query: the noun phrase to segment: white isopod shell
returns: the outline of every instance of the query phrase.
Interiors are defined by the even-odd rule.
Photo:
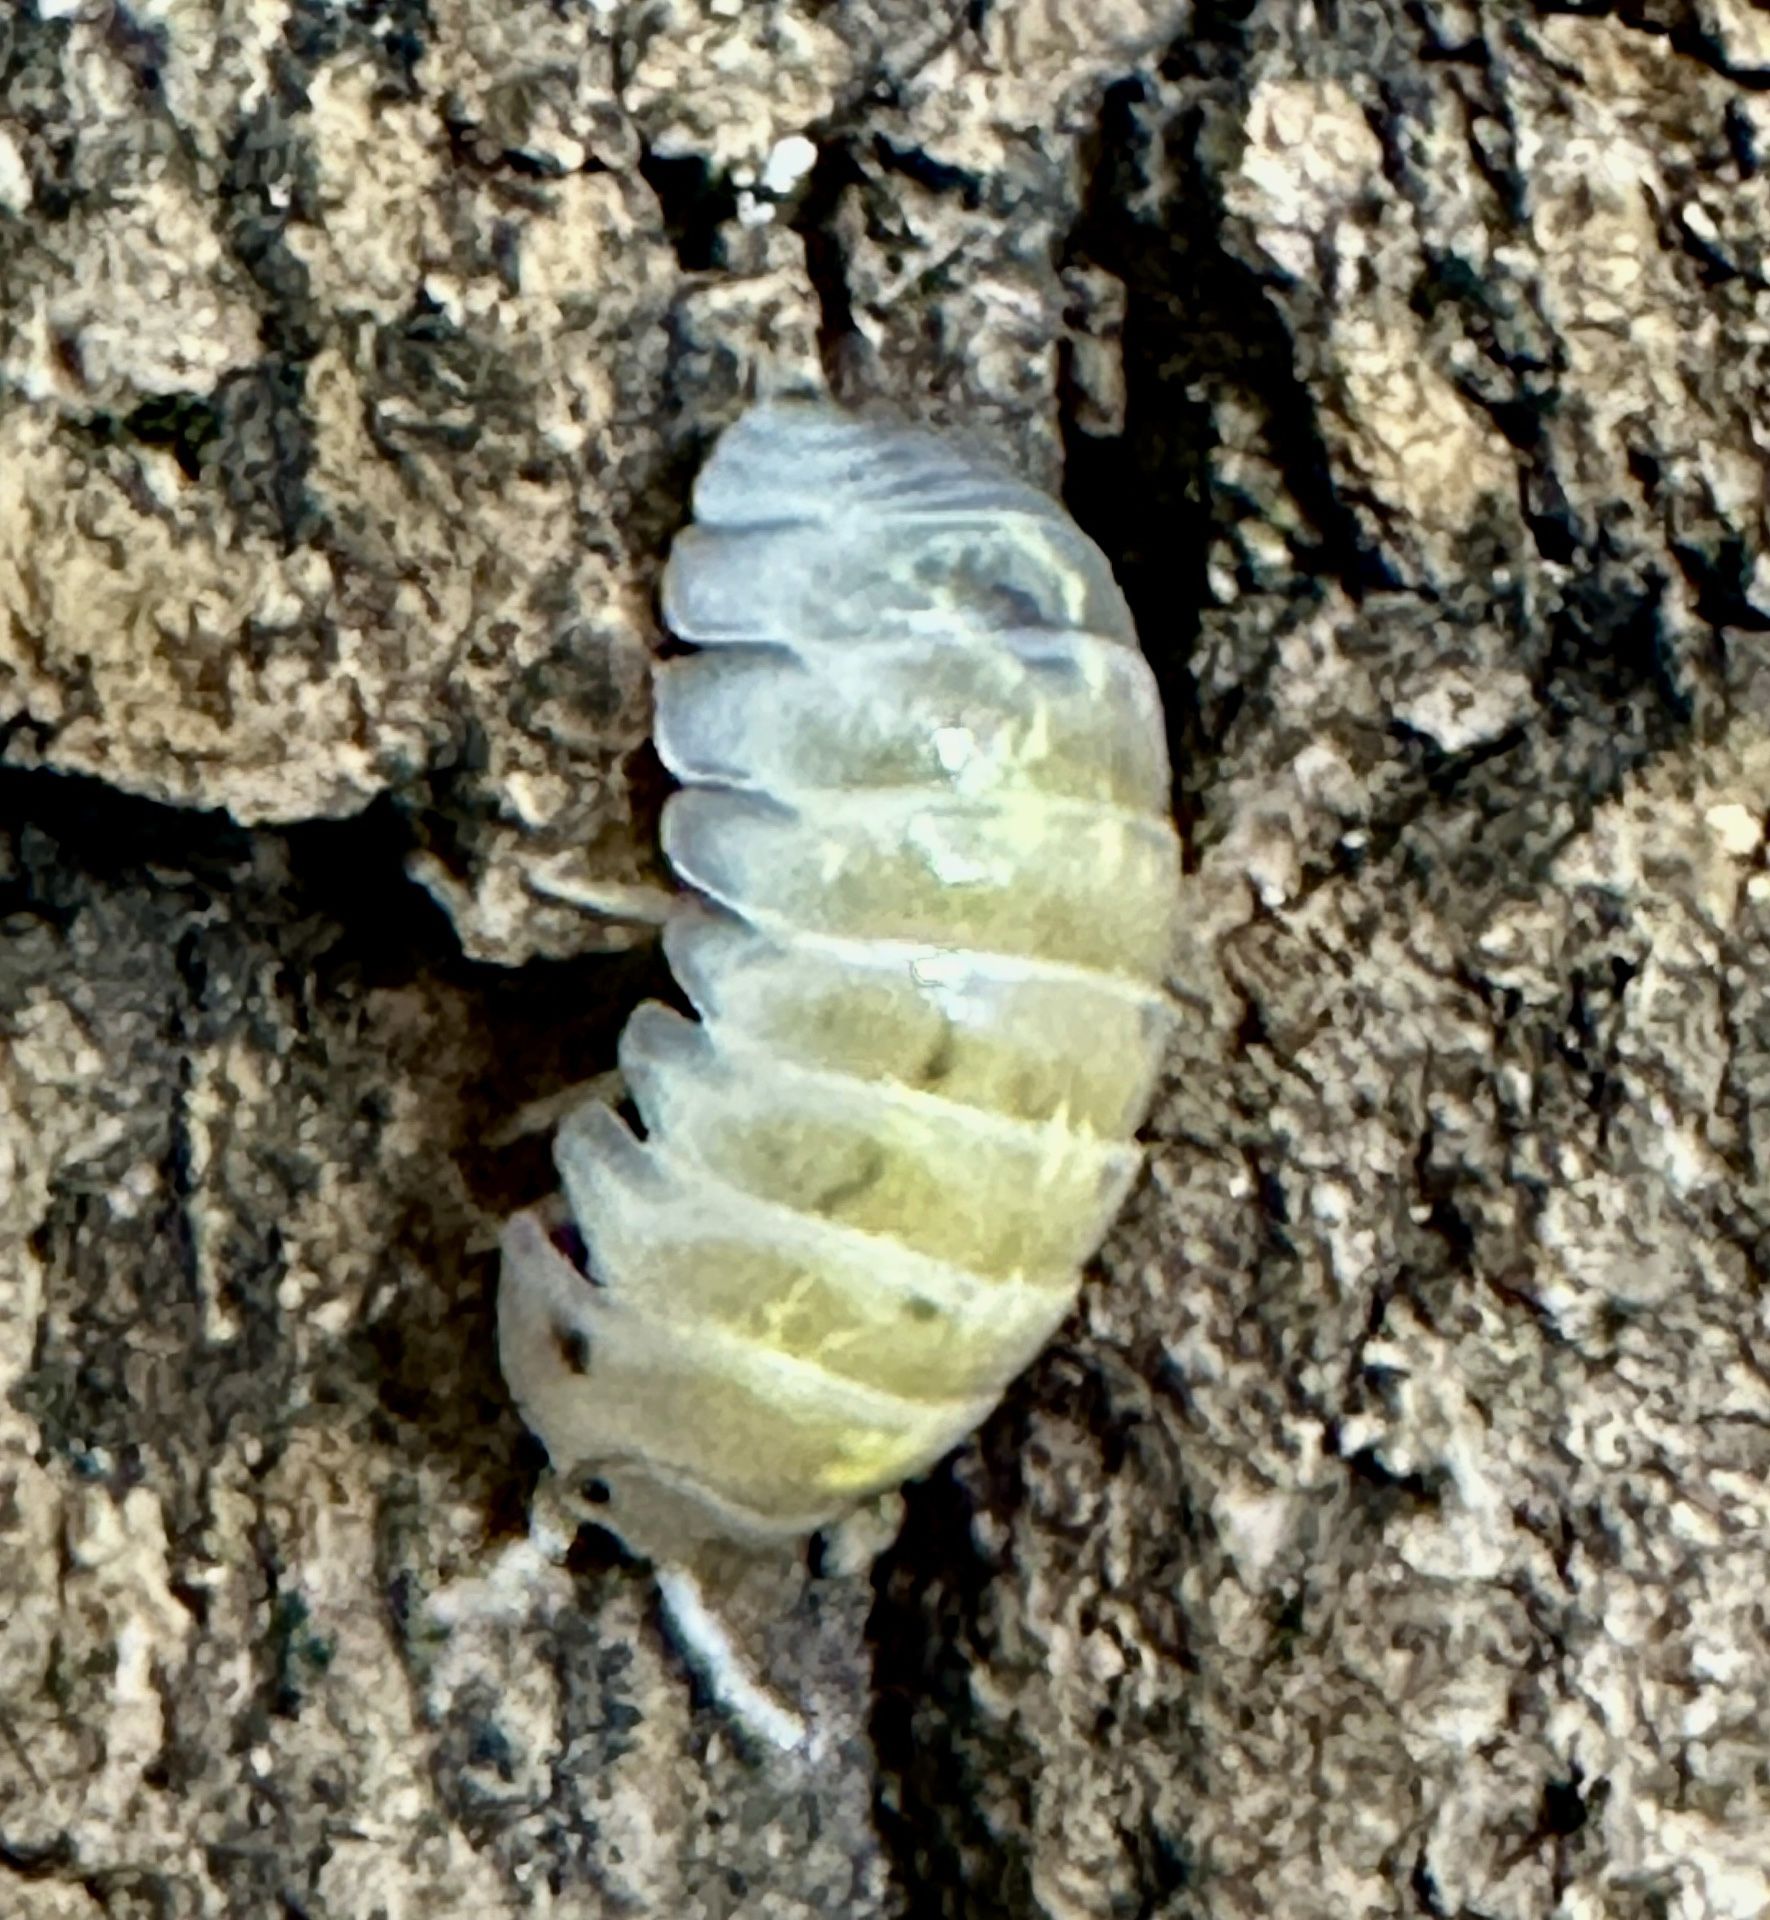
[[[1164,988],[1180,869],[1160,698],[1106,559],[1052,499],[937,435],[802,401],[759,404],[724,435],[695,487],[696,522],[676,541],[663,590],[667,624],[701,651],[657,667],[657,747],[681,787],[664,809],[663,850],[695,897],[665,929],[666,956],[700,1020],[644,1004],[623,1032],[619,1059],[645,1138],[603,1104],[584,1105],[560,1126],[554,1154],[586,1258],[582,1273],[534,1213],[509,1223],[498,1311],[502,1365],[520,1409],[559,1469],[593,1473],[607,1492],[606,1523],[638,1551],[669,1558],[693,1540],[791,1538],[926,1469],[978,1424],[1061,1321],[1139,1163],[1136,1145],[1172,1012]]]

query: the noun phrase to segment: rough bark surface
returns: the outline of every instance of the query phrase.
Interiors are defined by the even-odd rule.
[[[839,1915],[1746,1920],[1770,1910],[1770,962],[1770,567],[1763,496],[1770,371],[1770,27],[1745,0],[1545,8],[1440,0],[1195,7],[1168,0],[359,0],[29,0],[0,14],[0,1907],[21,1920]],[[662,1628],[646,1571],[553,1523],[490,1353],[491,1227],[549,1184],[544,1140],[511,1117],[598,1069],[659,964],[626,923],[655,879],[645,680],[656,573],[698,458],[749,390],[826,384],[983,435],[1065,496],[1118,562],[1170,700],[1191,909],[1175,982],[1190,1011],[1151,1130],[1151,1168],[1067,1331],[974,1444],[908,1498],[905,1530],[870,1575],[810,1564],[739,1623],[762,1666],[818,1713],[829,1751],[815,1768],[752,1751],[697,1692]]]

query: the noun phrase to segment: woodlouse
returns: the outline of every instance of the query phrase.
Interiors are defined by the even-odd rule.
[[[680,787],[665,807],[662,846],[692,896],[665,929],[666,955],[699,1020],[646,1003],[624,1030],[619,1061],[645,1137],[603,1103],[587,1102],[561,1124],[554,1149],[584,1271],[532,1212],[508,1225],[498,1315],[503,1368],[522,1413],[561,1470],[595,1475],[604,1520],[637,1552],[678,1559],[699,1539],[790,1539],[924,1470],[975,1427],[1058,1325],[1139,1164],[1133,1136],[1145,1113],[1171,1013],[1163,985],[1180,874],[1160,698],[1107,561],[1053,500],[945,438],[814,403],[755,406],[720,439],[695,488],[695,520],[674,545],[663,594],[667,625],[699,651],[657,666],[657,746]]]

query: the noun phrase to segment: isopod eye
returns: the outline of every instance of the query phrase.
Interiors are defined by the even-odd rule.
[[[555,1250],[562,1254],[580,1275],[587,1275],[588,1254],[584,1237],[575,1224],[568,1221],[550,1227],[548,1237]]]
[[[590,1342],[582,1330],[567,1323],[555,1321],[552,1328],[552,1334],[559,1357],[569,1372],[580,1377],[588,1373],[590,1362]]]

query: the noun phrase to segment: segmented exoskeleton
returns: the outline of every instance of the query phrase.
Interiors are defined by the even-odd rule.
[[[645,1138],[602,1103],[583,1106],[560,1126],[554,1154],[585,1259],[582,1273],[535,1213],[509,1224],[498,1315],[503,1366],[519,1406],[558,1467],[597,1475],[607,1524],[638,1551],[669,1557],[686,1537],[789,1538],[924,1470],[980,1422],[1070,1309],[1079,1277],[1125,1195],[1171,1009],[1162,987],[1180,873],[1160,699],[1106,559],[1050,498],[937,435],[804,402],[757,405],[723,436],[695,488],[696,523],[677,540],[663,589],[666,623],[700,651],[657,667],[657,748],[680,785],[663,814],[663,851],[694,897],[664,931],[666,955],[699,1020],[647,1003],[625,1029],[618,1056]]]

